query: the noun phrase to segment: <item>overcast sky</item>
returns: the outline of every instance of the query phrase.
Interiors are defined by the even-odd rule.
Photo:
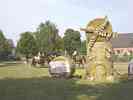
[[[55,23],[59,29],[60,33],[58,34],[63,35],[64,32],[66,28],[73,28],[78,31],[80,27],[85,27],[88,22],[93,19],[98,17],[102,17],[106,15],[107,15],[112,24],[114,32],[115,31],[124,33],[133,32],[133,24],[132,26],[133,20],[133,1],[131,0],[0,0],[0,29],[4,32],[6,37],[9,38],[14,39],[12,40],[17,41],[19,38],[20,33],[27,31],[35,31],[37,27],[41,22],[46,22],[44,21],[49,20]],[[84,34],[82,31],[82,38],[84,38]]]

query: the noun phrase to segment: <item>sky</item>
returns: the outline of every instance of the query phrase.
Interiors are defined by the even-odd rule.
[[[86,24],[90,21],[96,18],[107,16],[113,27],[113,31],[121,33],[129,33],[133,32],[133,25],[132,27],[133,19],[133,12],[132,14],[133,6],[133,1],[131,0],[0,0],[0,28],[4,33],[4,35],[8,38],[12,38],[15,43],[16,44],[19,39],[20,35],[20,33],[28,31],[36,31],[36,29],[41,22],[46,22],[44,21],[49,20],[56,24],[60,35],[63,36],[63,34],[67,28],[72,28],[79,31],[81,27],[86,27]],[[85,33],[81,32],[82,39],[85,39]]]

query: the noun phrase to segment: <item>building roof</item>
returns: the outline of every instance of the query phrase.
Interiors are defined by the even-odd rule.
[[[120,33],[119,32],[118,37],[111,39],[111,41],[113,48],[126,48],[133,47],[133,33]]]

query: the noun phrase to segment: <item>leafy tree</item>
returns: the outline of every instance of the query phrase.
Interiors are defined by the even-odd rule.
[[[81,41],[81,45],[80,52],[81,54],[86,55],[87,54],[86,51],[87,53],[86,42],[85,40],[83,41]]]
[[[35,39],[36,37],[37,45],[38,47],[40,52],[47,52],[45,53],[52,51],[58,51],[58,50],[63,48],[62,43],[63,43],[61,38],[58,34],[58,29],[57,29],[55,24],[49,21],[44,22],[46,23],[41,23],[37,29],[37,32],[34,33]]]
[[[70,56],[72,54],[74,50],[77,50],[79,53],[81,45],[80,33],[79,32],[72,29],[67,29],[64,34],[63,41],[64,39],[64,47],[65,49],[68,53]]]
[[[55,44],[53,50],[54,50],[58,52],[60,52],[64,51],[64,41],[63,40],[59,35],[55,42]]]
[[[8,55],[12,53],[13,45],[13,41],[12,44],[10,43],[11,39],[6,39],[2,31],[0,29],[0,59],[5,59]],[[10,41],[9,42],[9,40],[10,40]]]
[[[4,46],[6,39],[2,31],[0,29],[0,53],[3,53],[4,51]]]
[[[10,39],[6,39],[4,43],[4,51],[6,55],[8,55],[12,53],[12,49],[15,48],[12,40]]]
[[[24,55],[27,59],[28,61],[28,57],[37,53],[37,47],[36,42],[31,32],[25,32],[21,34],[21,37],[17,44],[17,51]]]

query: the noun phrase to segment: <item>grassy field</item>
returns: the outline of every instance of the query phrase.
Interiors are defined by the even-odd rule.
[[[48,69],[46,68],[35,68],[25,64],[7,63],[1,63],[0,66],[0,100],[133,100],[133,82],[132,80],[116,81],[112,83],[97,83],[91,82],[87,80],[81,79],[67,79],[69,80],[61,79],[56,79],[50,78],[50,76],[48,73]],[[127,64],[122,63],[118,63],[114,65],[116,69],[123,73],[127,73]],[[78,69],[75,74],[81,75],[81,73],[84,73],[84,70],[80,69]]]

